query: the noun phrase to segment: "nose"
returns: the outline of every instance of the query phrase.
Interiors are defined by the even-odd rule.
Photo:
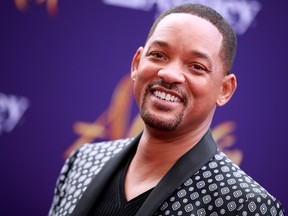
[[[166,65],[158,71],[158,76],[162,78],[165,82],[170,83],[182,83],[185,81],[185,77],[183,73],[183,68],[178,64],[180,63],[171,63],[168,65]]]

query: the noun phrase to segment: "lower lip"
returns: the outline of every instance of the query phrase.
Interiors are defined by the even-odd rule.
[[[152,95],[151,99],[153,104],[157,107],[168,109],[175,109],[177,105],[178,107],[180,103],[178,102],[174,102],[163,100],[162,99],[157,97],[154,95]]]

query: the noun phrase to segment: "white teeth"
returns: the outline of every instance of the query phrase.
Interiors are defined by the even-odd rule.
[[[179,98],[169,94],[163,93],[165,92],[155,91],[154,94],[155,96],[163,100],[169,101],[172,102],[177,102],[181,100]]]

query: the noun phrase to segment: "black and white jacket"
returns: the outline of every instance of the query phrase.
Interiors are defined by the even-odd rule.
[[[137,213],[136,216],[169,215],[195,216],[246,215],[257,215],[280,216],[285,215],[284,210],[279,202],[262,187],[244,172],[221,152],[217,149],[210,130],[197,145],[179,159],[153,190]],[[105,185],[109,184],[110,179],[118,168],[136,151],[141,134],[135,138],[131,138],[85,145],[76,150],[66,161],[57,180],[53,202],[48,216],[60,216],[64,215],[79,216],[83,216],[87,215],[94,204],[100,199]]]

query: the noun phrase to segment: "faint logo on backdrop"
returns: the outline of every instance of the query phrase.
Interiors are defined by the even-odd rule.
[[[0,135],[11,132],[16,126],[19,122],[24,113],[28,108],[29,106],[29,102],[27,98],[13,95],[7,95],[3,93],[0,92]]]
[[[135,136],[143,130],[143,123],[139,115],[131,116],[133,105],[132,84],[130,76],[125,76],[116,87],[111,98],[111,102],[108,108],[92,123],[86,122],[76,122],[74,125],[74,131],[79,137],[65,153],[65,157],[67,157],[77,148],[86,143],[91,143],[101,139],[110,140],[120,139],[126,137],[131,137]],[[212,130],[212,132],[219,149],[226,153],[236,164],[240,164],[242,160],[243,155],[241,151],[237,149],[232,149],[236,141],[236,137],[233,134],[236,128],[236,124],[231,121],[227,121],[215,126]]]
[[[128,0],[101,0],[106,4],[129,8],[134,9],[147,11],[151,10],[156,5],[156,13],[157,11],[156,17],[163,11],[168,9],[174,6],[185,3],[198,3],[209,6],[217,11],[232,25],[234,29],[237,34],[244,34],[251,25],[259,11],[260,11],[261,7],[260,3],[256,0],[169,0],[171,1],[165,0],[132,0],[134,1]]]
[[[233,27],[236,33],[240,35],[245,33],[252,24],[256,16],[261,9],[261,5],[258,0],[169,0],[117,0],[102,0],[105,4],[123,7],[134,9],[147,11],[152,10],[153,7],[156,6],[156,16],[163,11],[176,5],[187,3],[198,3],[212,7],[225,17],[225,18]],[[58,15],[58,0],[14,0],[15,5],[17,9],[21,11],[25,11],[29,8],[29,4],[33,2],[38,5],[42,5],[45,4],[47,11],[50,16]]]
[[[29,4],[33,3],[33,2],[38,5],[43,5],[45,3],[48,14],[52,16],[57,14],[58,12],[58,0],[14,0],[15,5],[17,9],[23,12],[28,10],[27,9],[29,8]]]

